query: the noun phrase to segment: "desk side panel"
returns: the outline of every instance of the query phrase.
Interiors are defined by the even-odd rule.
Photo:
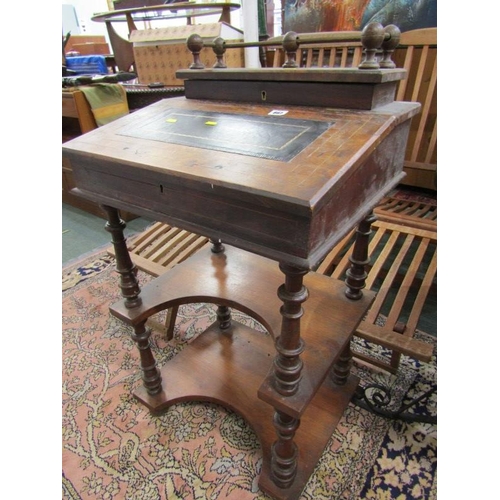
[[[410,124],[410,120],[398,125],[395,129],[373,152],[358,169],[351,171],[342,184],[333,192],[331,197],[315,214],[311,227],[310,244],[310,261],[313,266],[319,263],[326,253],[348,232],[367,215],[382,198],[404,178],[403,166],[405,150]]]

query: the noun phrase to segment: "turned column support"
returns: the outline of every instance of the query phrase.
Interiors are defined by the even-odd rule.
[[[219,323],[219,329],[224,330],[230,328],[231,324],[231,311],[229,307],[222,305],[218,305],[217,312],[217,320]],[[211,238],[210,241],[212,245],[211,249],[212,253],[220,253],[224,252],[225,248],[220,239]]]
[[[125,300],[125,306],[128,308],[133,308],[141,305],[140,288],[137,278],[137,269],[135,265],[132,261],[126,243],[126,239],[124,235],[124,231],[126,224],[121,218],[117,209],[106,205],[101,205],[107,215],[107,222],[104,228],[112,235],[112,242],[115,252],[116,270],[120,276],[120,287],[122,296]]]
[[[362,291],[366,284],[366,280],[367,276],[366,267],[369,263],[368,248],[371,232],[371,225],[377,219],[373,211],[361,221],[356,232],[356,239],[354,245],[352,254],[349,258],[351,265],[346,274],[346,278],[345,282],[347,286],[345,294],[350,300],[359,300],[362,296]]]
[[[155,395],[162,391],[162,381],[160,373],[150,345],[151,328],[145,326],[145,321],[134,326],[134,332],[132,335],[132,339],[136,342],[140,356],[140,365],[142,373],[143,384],[149,395]]]
[[[352,254],[349,258],[351,264],[350,268],[346,271],[346,278],[345,282],[347,286],[345,294],[350,300],[358,300],[362,298],[363,294],[362,290],[365,288],[367,275],[366,268],[369,262],[368,250],[372,223],[377,219],[372,210],[360,223],[356,231],[356,237]],[[346,345],[330,371],[330,375],[333,381],[338,385],[345,385],[349,377],[352,364],[351,340]]]
[[[287,488],[291,486],[295,478],[297,470],[297,466],[298,448],[293,439],[301,421],[279,411],[275,411],[273,422],[278,438],[272,446],[271,453],[271,478],[276,485],[281,488]]]
[[[283,302],[280,311],[282,318],[281,332],[275,343],[277,354],[274,360],[274,387],[282,396],[289,396],[295,394],[298,390],[303,364],[300,355],[305,347],[300,335],[300,319],[304,313],[301,304],[308,298],[308,290],[303,284],[303,277],[309,270],[285,264],[280,264],[280,269],[285,275],[285,283],[278,288],[278,296]]]
[[[331,369],[330,374],[331,378],[335,384],[340,385],[345,385],[349,377],[352,365],[352,360],[353,358],[351,348],[351,342],[349,341],[346,346],[341,353],[339,357]]]

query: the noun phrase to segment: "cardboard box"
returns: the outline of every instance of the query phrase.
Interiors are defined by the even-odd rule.
[[[65,48],[65,53],[74,50],[79,50],[74,46],[84,44],[105,44],[107,45],[105,36],[101,35],[71,35]]]
[[[186,40],[190,35],[195,33],[201,36],[204,41],[210,41],[219,36],[228,41],[243,40],[243,32],[223,22],[189,25],[143,30],[133,30],[130,36],[130,40],[133,44],[133,49],[135,61],[135,67],[139,82],[145,84],[160,82],[168,86],[183,86],[183,80],[177,79],[175,74],[177,70],[189,68],[193,61],[193,57],[186,44]],[[244,48],[226,50],[225,60],[227,67],[244,68]],[[216,61],[215,54],[211,48],[204,48],[201,53],[201,59],[207,68],[211,68]]]
[[[110,51],[109,46],[106,42],[102,43],[90,43],[74,44],[72,48],[81,54],[79,55],[110,55]]]

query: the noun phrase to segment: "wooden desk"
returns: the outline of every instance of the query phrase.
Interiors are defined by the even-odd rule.
[[[131,325],[140,353],[144,384],[134,395],[153,411],[159,411],[178,401],[193,399],[215,401],[240,413],[256,431],[263,448],[263,468],[258,486],[276,499],[298,499],[359,381],[349,373],[351,336],[374,298],[371,292],[360,293],[355,301],[346,296],[344,283],[308,271],[401,180],[404,154],[411,117],[419,111],[418,103],[392,102],[366,111],[313,106],[251,104],[193,99],[188,96],[159,102],[65,144],[63,149],[73,168],[76,184],[75,193],[105,205],[109,219],[107,227],[113,238],[124,300],[111,307],[111,313]],[[123,225],[115,208],[129,210],[212,238],[213,249],[198,253],[140,290],[123,236]],[[191,302],[211,302],[218,305],[218,321],[159,371],[149,345],[146,319],[158,311]],[[231,306],[258,319],[271,334],[265,338],[230,319]],[[288,111],[283,116],[272,112],[277,109]]]

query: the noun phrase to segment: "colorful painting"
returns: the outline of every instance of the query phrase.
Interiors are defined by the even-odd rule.
[[[295,31],[299,33],[312,32],[362,30],[364,26],[370,22],[379,22],[383,25],[395,24],[403,31],[437,26],[437,0],[283,0],[285,6],[282,32]]]

